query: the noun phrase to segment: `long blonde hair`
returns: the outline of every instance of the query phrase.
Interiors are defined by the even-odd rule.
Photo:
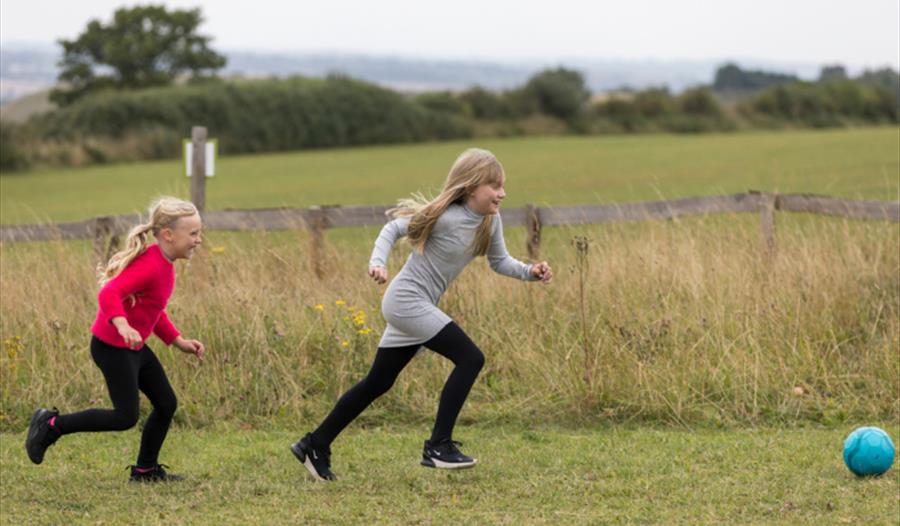
[[[503,167],[491,152],[483,149],[471,148],[461,153],[452,166],[440,194],[435,198],[429,200],[420,194],[415,194],[410,198],[399,200],[398,206],[388,211],[389,216],[393,218],[404,217],[411,217],[407,232],[408,239],[413,248],[421,253],[438,219],[452,203],[463,203],[469,193],[482,184],[502,183],[505,178]],[[490,244],[493,215],[487,214],[483,219],[477,230],[470,249],[475,257],[487,254]]]
[[[99,283],[101,287],[121,273],[134,259],[144,252],[150,243],[147,235],[151,233],[155,236],[164,228],[173,227],[179,218],[195,215],[199,212],[193,203],[173,197],[164,196],[155,200],[150,206],[148,222],[136,226],[129,232],[124,249],[113,255],[106,264],[100,264],[97,269]]]

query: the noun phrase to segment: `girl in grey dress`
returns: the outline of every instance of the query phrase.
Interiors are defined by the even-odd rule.
[[[461,453],[452,437],[455,420],[484,362],[484,355],[455,322],[436,305],[452,281],[474,257],[486,255],[493,271],[522,280],[550,282],[553,272],[547,263],[525,264],[511,257],[506,250],[499,212],[499,204],[505,196],[503,168],[495,156],[486,150],[468,149],[460,155],[451,169],[440,195],[429,202],[420,197],[403,201],[388,213],[394,218],[385,225],[377,239],[369,264],[369,276],[379,283],[387,282],[386,262],[391,249],[397,240],[405,235],[414,249],[401,270],[388,287],[382,302],[382,312],[388,324],[379,344],[375,359],[367,376],[341,397],[332,411],[317,429],[292,445],[292,451],[315,478],[334,479],[330,467],[330,444],[342,430],[373,401],[389,389],[402,369],[423,346],[450,359],[455,365],[443,388],[431,438],[425,441],[421,464],[427,467],[455,469],[474,466],[476,460]]]

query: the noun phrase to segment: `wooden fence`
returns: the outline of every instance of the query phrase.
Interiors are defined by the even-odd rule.
[[[500,210],[504,226],[525,226],[528,257],[533,260],[539,258],[542,227],[669,219],[693,215],[747,213],[759,213],[763,250],[770,251],[775,247],[775,211],[819,214],[855,219],[900,222],[900,202],[844,199],[806,194],[775,194],[752,191],[740,194],[621,204],[538,207],[531,204],[521,208]],[[203,213],[204,229],[231,231],[276,230],[307,228],[310,232],[310,257],[317,274],[322,276],[321,259],[325,230],[330,228],[381,225],[387,221],[385,213],[390,206],[326,207],[207,211]],[[139,214],[104,216],[78,222],[50,224],[0,225],[0,242],[93,239],[96,254],[100,258],[107,256],[119,245],[119,237],[143,220]]]
[[[821,214],[856,219],[900,222],[900,202],[843,199],[805,194],[777,194],[751,191],[743,194],[621,204],[539,207],[529,204],[522,208],[501,210],[502,222],[508,226],[525,226],[528,257],[533,260],[539,259],[541,227],[668,219],[686,216],[719,213],[759,213],[763,252],[770,255],[775,247],[775,211]],[[205,211],[206,157],[207,128],[195,125],[192,129],[191,199],[203,215],[204,229],[233,231],[294,229],[305,228],[310,231],[310,250],[311,264],[318,276],[322,276],[324,233],[327,228],[381,225],[387,221],[385,213],[390,206],[324,207]],[[140,214],[103,216],[80,222],[52,224],[17,225],[0,225],[0,242],[87,239],[94,239],[94,250],[98,259],[108,258],[118,246],[120,236],[142,221]]]

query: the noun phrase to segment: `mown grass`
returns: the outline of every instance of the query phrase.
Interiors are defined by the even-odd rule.
[[[225,426],[205,431],[174,430],[164,448],[162,459],[187,478],[186,482],[164,485],[128,484],[125,466],[133,461],[140,435],[136,432],[70,435],[52,447],[41,467],[30,464],[23,450],[21,433],[0,434],[0,462],[3,466],[1,524],[597,524],[896,524],[900,519],[900,472],[895,468],[880,478],[858,479],[844,467],[841,457],[842,440],[852,427],[775,429],[759,428],[736,431],[684,430],[622,426],[570,429],[557,427],[471,426],[456,430],[466,449],[480,459],[478,467],[462,472],[433,471],[418,466],[421,442],[429,429],[425,426],[352,427],[335,443],[333,467],[340,477],[335,483],[313,482],[287,449],[309,422],[302,421],[283,429],[247,431]],[[900,425],[884,423],[894,437],[900,436]]]
[[[456,156],[466,147],[479,146],[493,150],[505,165],[508,175],[506,206],[519,206],[530,201],[539,205],[637,201],[742,192],[750,189],[785,192],[810,192],[854,198],[897,200],[900,184],[896,175],[900,169],[900,130],[896,126],[847,130],[743,133],[737,134],[522,138],[312,151],[266,155],[231,156],[223,151],[216,165],[217,174],[207,185],[207,209],[326,205],[388,204],[416,190],[437,191]],[[0,223],[19,223],[80,220],[99,215],[143,211],[151,197],[163,193],[188,197],[190,193],[183,162],[165,161],[12,174],[0,178]]]

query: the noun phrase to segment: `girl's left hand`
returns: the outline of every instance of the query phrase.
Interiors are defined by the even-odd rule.
[[[545,261],[532,265],[531,272],[532,276],[539,278],[542,282],[546,284],[551,282],[553,276],[552,269],[546,261]]]
[[[193,339],[188,340],[179,336],[173,343],[182,351],[196,355],[199,360],[203,361],[205,351],[205,347],[200,341]]]
[[[386,282],[388,276],[387,271],[384,267],[376,266],[374,267],[370,267],[368,271],[368,275],[375,280],[378,284],[382,284]]]

